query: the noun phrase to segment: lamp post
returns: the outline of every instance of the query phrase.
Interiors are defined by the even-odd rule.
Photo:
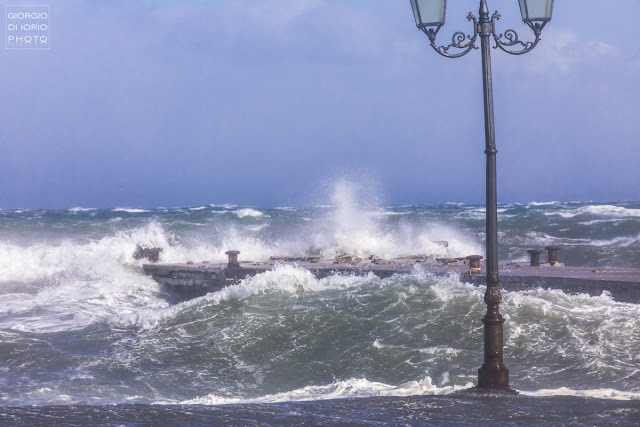
[[[441,55],[450,58],[462,57],[474,49],[479,49],[476,45],[477,36],[480,35],[482,60],[486,157],[486,256],[487,284],[484,300],[487,306],[487,311],[482,321],[484,325],[484,363],[478,371],[478,390],[489,391],[514,392],[509,385],[509,372],[503,362],[503,326],[504,320],[499,311],[499,305],[502,299],[499,287],[498,264],[496,160],[496,154],[492,78],[490,50],[491,36],[495,43],[494,47],[514,55],[521,55],[530,51],[538,44],[542,30],[552,18],[553,0],[518,0],[523,21],[533,32],[535,40],[526,42],[521,41],[516,31],[510,28],[502,34],[496,33],[496,22],[501,16],[497,11],[490,17],[486,0],[480,0],[479,20],[470,12],[466,19],[473,22],[473,35],[467,35],[463,32],[458,31],[453,34],[452,41],[448,46],[437,46],[436,41],[437,34],[445,23],[446,0],[410,0],[417,27],[427,35],[434,50]]]

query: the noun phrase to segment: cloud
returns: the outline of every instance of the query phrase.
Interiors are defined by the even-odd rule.
[[[581,39],[576,33],[569,31],[550,28],[543,33],[543,38],[535,50],[536,54],[528,58],[525,68],[529,71],[534,72],[547,72],[552,69],[565,73],[571,72],[581,65],[598,59],[615,57],[619,55],[618,49],[604,42]]]
[[[287,0],[263,0],[259,2],[235,2],[231,4],[242,13],[245,13],[252,23],[278,29],[285,27],[295,20],[308,14],[318,7],[322,6],[324,2],[320,0],[297,0],[294,2]]]

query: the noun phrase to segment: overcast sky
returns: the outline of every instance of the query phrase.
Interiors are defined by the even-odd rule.
[[[7,4],[50,4],[50,50],[26,50],[1,48],[0,208],[40,208],[134,206],[179,206],[226,202],[260,206],[294,205],[306,200],[315,189],[342,176],[376,184],[386,203],[484,202],[484,148],[481,59],[478,51],[456,60],[439,57],[415,26],[408,0],[284,0],[147,1],[2,0],[2,29],[8,27]],[[640,200],[640,41],[637,30],[639,0],[558,0],[538,48],[519,58],[493,49],[499,202],[565,200]],[[477,14],[478,0],[449,1],[447,23],[440,33],[441,43],[448,43],[454,30],[471,30],[465,18],[469,10]],[[524,39],[532,36],[519,18],[518,1],[489,0],[489,9],[501,11],[500,29],[515,28]]]

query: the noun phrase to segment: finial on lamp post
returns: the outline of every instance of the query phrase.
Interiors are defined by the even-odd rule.
[[[488,15],[489,13],[489,11],[486,0],[481,0],[479,11],[480,16],[481,15],[485,14]]]

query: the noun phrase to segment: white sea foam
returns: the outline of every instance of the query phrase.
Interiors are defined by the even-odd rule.
[[[333,399],[360,398],[381,396],[390,397],[449,395],[465,390],[471,389],[474,385],[470,382],[463,385],[441,386],[434,385],[430,376],[420,381],[412,381],[396,386],[378,382],[373,382],[366,379],[350,379],[342,381],[337,381],[329,385],[319,386],[309,386],[287,392],[278,393],[254,398],[228,397],[213,394],[180,402],[180,404],[191,405],[214,405],[237,404],[317,401]],[[521,395],[535,397],[572,396],[578,397],[615,400],[640,400],[640,393],[621,391],[613,389],[602,389],[576,390],[564,387],[554,389],[543,389],[535,391],[529,391],[519,390]],[[447,376],[443,375],[443,381],[447,381]]]
[[[249,403],[270,403],[296,401],[309,401],[380,396],[404,396],[427,395],[444,395],[449,394],[472,387],[471,382],[461,386],[449,386],[439,387],[434,385],[430,376],[421,381],[411,381],[398,386],[393,386],[378,382],[373,382],[366,379],[350,379],[342,381],[337,381],[329,385],[319,386],[309,386],[287,392],[279,393],[251,399],[224,397],[214,394],[181,402],[181,404],[214,405]]]
[[[70,240],[64,240],[57,244],[41,244],[26,246],[0,241],[0,282],[25,282],[44,279],[49,279],[58,274],[65,272],[67,276],[90,273],[100,269],[100,264],[111,263],[118,266],[117,270],[122,270],[124,266],[139,267],[140,261],[133,260],[133,254],[136,244],[141,244],[147,246],[166,248],[168,254],[162,253],[163,259],[165,255],[172,261],[184,260],[187,250],[178,246],[173,247],[168,243],[172,236],[166,235],[162,227],[156,223],[149,223],[147,226],[130,230],[124,230],[98,240],[85,243],[80,243]]]
[[[535,391],[520,391],[521,394],[526,396],[541,397],[566,396],[614,400],[640,400],[640,393],[637,392],[623,391],[607,388],[599,389],[576,390],[564,387],[553,389],[543,389]]]
[[[114,207],[113,212],[118,212],[137,213],[145,213],[150,211],[142,209],[134,208],[115,208]]]
[[[140,261],[133,259],[133,252],[137,243],[170,248],[162,228],[153,223],[146,227],[124,232],[87,243],[78,243],[68,240],[55,245],[42,244],[25,247],[0,241],[0,283],[4,292],[0,296],[0,327],[33,332],[48,332],[80,329],[94,322],[137,311],[142,307],[149,308],[165,307],[167,303],[158,295],[158,285],[150,278],[139,273]]]
[[[598,224],[609,223],[617,223],[624,220],[625,219],[604,219],[600,220],[594,220],[582,222],[577,223],[580,225],[590,226]]]
[[[237,284],[227,286],[218,291],[174,305],[159,308],[155,307],[148,310],[142,309],[128,315],[111,319],[115,322],[126,325],[135,325],[142,329],[152,329],[158,326],[164,320],[173,318],[186,310],[208,304],[216,305],[232,300],[241,300],[258,295],[278,293],[284,296],[297,297],[303,293],[315,293],[339,290],[356,289],[364,284],[383,283],[387,280],[394,279],[381,279],[370,272],[365,276],[347,275],[338,274],[318,279],[308,270],[293,264],[276,264],[274,269],[254,276],[249,276]],[[446,302],[464,295],[474,295],[476,300],[480,303],[483,293],[479,288],[471,284],[461,282],[459,276],[455,274],[437,278],[422,271],[418,264],[413,271],[412,275],[420,280],[428,280],[432,282],[431,288],[439,300]],[[455,351],[455,349],[437,348],[439,349],[427,348],[424,353]],[[379,345],[384,345],[378,340]]]
[[[249,227],[238,224],[226,224],[214,240],[190,241],[189,245],[179,246],[174,243],[162,247],[161,260],[165,262],[183,262],[187,260],[208,260],[214,262],[222,262],[226,260],[225,251],[231,249],[241,250],[241,260],[267,261],[272,255],[318,255],[329,259],[345,253],[365,258],[374,255],[384,258],[391,258],[407,255],[420,255],[438,257],[460,257],[473,253],[484,254],[483,246],[472,236],[466,235],[447,225],[434,222],[417,223],[402,219],[390,225],[387,218],[396,214],[374,205],[366,205],[370,197],[362,194],[358,184],[342,180],[335,186],[331,195],[332,208],[318,211],[318,215],[312,218],[305,218],[305,224],[294,226],[286,233],[273,237],[259,238],[256,233],[265,230],[269,233],[270,223],[266,222]],[[270,218],[262,212],[249,207],[233,211],[238,218]],[[448,241],[448,247],[439,246],[436,241]]]
[[[581,212],[596,215],[618,217],[640,217],[640,209],[632,209],[619,206],[605,205],[593,205],[591,206],[587,206],[579,209]]]
[[[242,403],[270,403],[294,401],[307,401],[376,396],[380,391],[393,388],[383,383],[371,382],[365,379],[350,379],[343,381],[338,381],[332,384],[323,386],[309,386],[288,392],[279,393],[251,399],[227,397],[223,397],[215,394],[210,394],[206,396],[180,402],[182,404],[209,405],[237,404]]]
[[[318,280],[310,271],[294,265],[288,265],[276,264],[275,269],[254,276],[248,277],[237,284],[228,286],[216,292],[210,293],[204,296],[159,309],[155,308],[148,310],[140,310],[135,313],[117,318],[112,320],[124,324],[134,324],[143,329],[153,329],[162,321],[176,316],[187,309],[205,304],[212,304],[216,305],[229,300],[242,300],[251,296],[269,293],[278,293],[293,296],[300,292],[320,292],[338,289],[345,289],[380,280],[371,273],[365,277],[334,275]]]
[[[429,376],[420,381],[412,381],[396,386],[378,382],[373,382],[366,379],[352,379],[341,381],[337,381],[329,385],[321,386],[309,386],[294,390],[250,399],[237,397],[224,397],[213,394],[180,402],[181,404],[212,405],[259,403],[272,403],[296,401],[314,401],[335,399],[374,397],[378,396],[393,397],[449,395],[464,390],[470,389],[475,385],[470,382],[463,385],[439,386],[435,385]],[[565,387],[553,389],[543,389],[535,391],[518,390],[522,396],[540,397],[571,396],[589,398],[615,400],[640,400],[640,393],[607,389],[598,389],[576,390]],[[448,376],[443,375],[443,382],[447,382]]]
[[[264,213],[260,211],[250,208],[246,208],[235,211],[235,213],[239,218],[250,217],[260,217],[264,215]]]
[[[411,223],[402,221],[392,227],[384,221],[387,214],[380,215],[381,209],[370,201],[377,199],[369,194],[370,190],[355,182],[340,180],[335,185],[331,196],[332,208],[324,212],[300,238],[313,242],[312,246],[317,254],[329,258],[345,253],[365,257],[375,255],[385,258],[392,258],[404,255],[424,255],[458,257],[474,253],[483,253],[482,245],[449,226],[432,222],[417,226]],[[449,247],[443,247],[434,242],[443,240],[448,241]]]
[[[74,213],[91,211],[95,211],[97,209],[95,208],[90,208],[78,207],[74,207],[69,209],[69,212]]]
[[[385,210],[376,210],[369,213],[368,212],[368,216],[377,217],[400,216],[409,214],[406,212],[400,212]]]
[[[592,205],[588,206],[584,206],[573,209],[567,209],[548,212],[543,213],[548,216],[558,215],[566,219],[569,219],[581,215],[589,215],[604,216],[616,218],[629,218],[640,217],[640,209],[625,208],[621,206],[605,205]]]
[[[609,246],[622,247],[631,246],[640,243],[640,234],[634,236],[624,236],[606,240],[592,240],[588,243],[593,246],[604,247]]]
[[[543,232],[527,232],[525,235],[528,241],[534,244],[538,244],[545,245],[551,243],[561,244],[564,246],[578,246],[587,245],[593,247],[625,247],[635,245],[640,243],[640,234],[633,236],[620,236],[603,240],[580,238],[556,237]]]
[[[573,245],[586,245],[591,244],[592,240],[581,238],[576,238],[558,237],[542,232],[527,232],[525,235],[529,241],[535,244],[561,243],[568,246]]]
[[[205,206],[201,206],[199,207],[189,208],[190,211],[200,211],[206,209],[206,207]]]
[[[607,291],[598,296],[591,296],[587,294],[571,295],[558,290],[538,288],[526,291],[504,293],[501,311],[507,319],[505,341],[505,348],[518,349],[518,357],[528,361],[529,368],[526,375],[536,379],[536,383],[543,384],[548,381],[557,384],[554,380],[566,374],[573,384],[595,384],[590,380],[585,380],[591,375],[597,376],[604,371],[625,378],[636,375],[638,360],[636,356],[637,338],[633,335],[640,325],[640,305],[615,301]],[[601,394],[590,397],[614,398]],[[575,372],[583,372],[582,376],[575,377]],[[600,387],[602,382],[597,382]]]
[[[547,206],[551,206],[560,204],[560,202],[556,201],[550,201],[548,202],[531,202],[526,205],[528,207]]]

